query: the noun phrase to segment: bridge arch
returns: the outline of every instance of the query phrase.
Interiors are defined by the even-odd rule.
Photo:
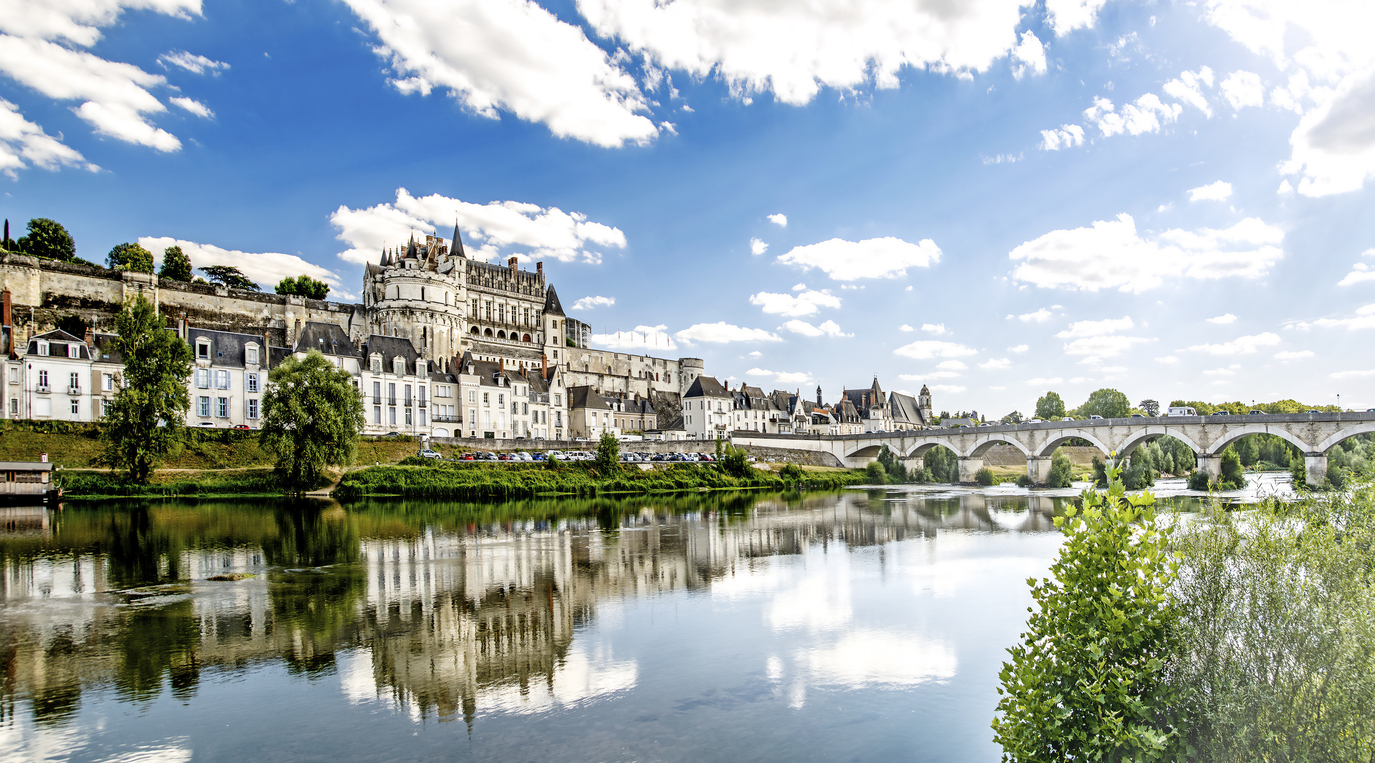
[[[872,459],[878,456],[884,443],[872,443],[851,453],[846,456],[847,459],[860,458],[867,458]]]
[[[954,442],[946,438],[928,438],[919,441],[904,455],[900,457],[904,459],[918,459],[922,458],[934,447],[942,447],[948,449],[958,457],[964,457],[956,447],[954,447]]]
[[[1277,436],[1296,446],[1304,453],[1308,453],[1314,450],[1313,446],[1305,442],[1282,426],[1268,426],[1264,424],[1246,424],[1229,431],[1224,435],[1210,444],[1209,448],[1205,451],[1195,451],[1204,455],[1217,456],[1229,445],[1245,436],[1253,434],[1268,434]]]
[[[994,445],[1002,443],[1014,446],[1018,450],[1027,458],[1033,454],[1020,442],[1014,438],[999,434],[986,434],[978,437],[970,448],[967,455],[974,457],[981,457]]]
[[[1338,432],[1319,443],[1315,450],[1319,453],[1325,453],[1343,441],[1357,435],[1375,432],[1375,422],[1362,422],[1354,425]]]
[[[1176,430],[1153,427],[1147,427],[1141,430],[1133,432],[1123,441],[1118,450],[1118,455],[1122,457],[1128,456],[1139,446],[1159,437],[1171,437],[1182,442],[1197,454],[1204,453],[1204,449],[1191,438]]]
[[[1064,429],[1059,430],[1037,449],[1036,455],[1040,457],[1051,457],[1055,450],[1069,440],[1076,438],[1085,440],[1102,452],[1105,456],[1114,450],[1106,445],[1090,430],[1084,429]]]

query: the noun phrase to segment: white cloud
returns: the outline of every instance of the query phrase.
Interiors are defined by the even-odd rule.
[[[776,372],[758,368],[752,368],[744,373],[748,376],[764,376],[771,377],[777,374]]]
[[[903,68],[970,76],[1022,46],[1019,60],[1034,71],[1036,65],[1030,42],[1015,31],[1023,12],[1016,0],[970,0],[955,6],[921,3],[895,3],[884,0],[853,0],[847,3],[742,3],[731,0],[678,0],[669,4],[652,0],[579,0],[576,6],[599,36],[615,39],[659,67],[687,72],[694,79],[717,77],[725,82],[734,96],[747,103],[757,94],[771,92],[778,101],[796,105],[808,103],[824,86],[847,92],[872,84],[875,88],[896,88]]]
[[[1012,362],[1007,358],[991,359],[983,363],[978,364],[979,368],[987,370],[997,370],[1010,368]]]
[[[1047,67],[1044,44],[1030,31],[1021,33],[1020,41],[1012,50],[1012,58],[1015,63],[1013,69],[1014,78],[1019,79],[1028,74],[1045,74]]]
[[[204,118],[213,118],[214,114],[210,109],[203,104],[190,98],[182,97],[171,97],[169,102],[197,116]]]
[[[503,109],[524,120],[545,124],[555,136],[571,138],[608,148],[651,141],[660,131],[646,114],[650,107],[632,75],[586,36],[580,27],[565,22],[535,3],[524,0],[455,0],[441,3],[428,0],[344,0],[380,41],[373,51],[386,60],[395,76],[391,83],[402,92],[428,95],[434,87],[446,89],[454,98],[477,115],[495,119]]]
[[[1363,262],[1353,263],[1352,270],[1337,284],[1341,286],[1345,286],[1361,282],[1375,280],[1375,269]],[[1375,257],[1375,249],[1370,249],[1364,252],[1362,256],[1369,257]]]
[[[1119,319],[1106,319],[1098,321],[1080,321],[1072,323],[1069,328],[1056,334],[1057,338],[1070,338],[1098,336],[1132,328],[1134,324],[1129,315]]]
[[[1295,324],[1298,328],[1306,329],[1311,327],[1330,328],[1344,328],[1348,330],[1375,328],[1375,302],[1358,309],[1354,317],[1337,319],[1325,318],[1307,322],[1299,322]]]
[[[958,358],[977,354],[975,350],[964,345],[956,343],[936,340],[919,340],[894,350],[894,354],[910,358],[922,360],[936,358]]]
[[[772,377],[776,383],[785,384],[805,384],[810,382],[812,378],[808,373],[802,372],[778,372],[757,368],[753,368],[745,373],[749,376]]]
[[[1189,190],[1190,198],[1190,202],[1204,200],[1223,201],[1229,198],[1232,194],[1232,187],[1230,183],[1220,180],[1207,185],[1194,188]]]
[[[911,332],[916,331],[911,325],[904,324],[899,327],[899,331],[906,332]]]
[[[1163,364],[1170,365],[1177,364],[1180,360],[1175,356],[1164,356],[1154,359],[1158,362]]]
[[[1043,323],[1053,317],[1053,314],[1045,308],[1041,308],[1036,311],[1029,313],[1016,316],[1021,322],[1028,322]]]
[[[1105,4],[1107,0],[1046,0],[1047,17],[1057,37],[1065,35],[1079,28],[1086,28],[1094,26],[1098,12]]]
[[[795,319],[786,322],[780,329],[784,329],[788,331],[810,337],[828,336],[837,337],[849,337],[854,335],[845,333],[834,321],[827,320],[818,326],[814,326],[804,321]]]
[[[249,278],[270,291],[282,278],[295,277],[304,274],[330,285],[332,299],[354,300],[357,296],[342,288],[339,275],[294,255],[274,252],[254,253],[225,249],[217,246],[166,237],[138,237],[138,244],[153,253],[156,260],[160,263],[165,249],[172,246],[179,246],[195,268],[213,265],[224,265],[236,267]]]
[[[1207,322],[1219,325],[1227,325],[1237,321],[1237,316],[1227,313],[1222,315],[1207,319]]]
[[[773,342],[783,341],[781,337],[765,330],[740,327],[722,322],[697,324],[686,329],[676,332],[673,337],[686,344],[701,343],[721,343],[762,341]]]
[[[1029,386],[1041,387],[1059,384],[1063,382],[1062,377],[1052,377],[1048,378],[1042,377],[1028,379],[1025,383]]]
[[[750,303],[761,307],[766,314],[776,314],[792,317],[800,317],[816,314],[823,307],[838,308],[842,305],[840,300],[826,291],[805,290],[795,295],[763,292],[750,296]]]
[[[1014,163],[1023,159],[1025,157],[1021,152],[1015,155],[1011,154],[996,154],[992,156],[982,156],[982,162],[984,165],[1008,163]]]
[[[144,9],[180,18],[189,18],[201,13],[201,0],[40,0],[35,2],[9,4],[5,13],[0,14],[0,32],[18,36],[55,40],[62,39],[83,47],[90,47],[102,37],[99,28],[114,24],[124,8]]]
[[[615,298],[600,296],[590,296],[579,299],[572,305],[571,309],[576,310],[589,310],[598,307],[607,307],[615,305]]]
[[[915,245],[894,237],[884,237],[852,242],[836,238],[815,244],[796,247],[776,260],[783,264],[797,265],[805,269],[820,268],[836,281],[850,281],[866,278],[884,278],[905,277],[907,267],[928,267],[940,260],[941,251],[930,238]]]
[[[625,248],[627,239],[619,229],[590,221],[581,212],[566,213],[556,207],[543,208],[537,205],[512,201],[477,204],[435,194],[419,198],[411,196],[405,188],[398,188],[396,202],[356,209],[340,206],[330,217],[330,222],[341,231],[337,237],[351,247],[337,256],[356,263],[378,262],[383,247],[403,248],[412,234],[436,233],[446,239],[450,238],[456,218],[462,231],[467,257],[488,262],[517,253],[526,261],[550,259],[566,262],[599,262],[601,257],[591,246]],[[511,253],[510,248],[524,250]]]
[[[665,325],[651,326],[637,326],[631,331],[619,331],[612,333],[591,335],[590,342],[593,346],[605,349],[620,350],[632,350],[644,352],[652,352],[678,349],[672,337],[667,333]]]
[[[787,227],[788,221],[787,216],[781,213],[767,215],[767,218],[770,222],[781,227]]]
[[[748,353],[748,357],[754,358],[758,358],[762,357],[763,353],[757,350]]]
[[[1183,108],[1178,104],[1165,104],[1154,94],[1148,93],[1141,96],[1134,102],[1123,105],[1119,112],[1110,100],[1100,97],[1094,97],[1094,105],[1084,111],[1085,120],[1098,127],[1104,138],[1126,133],[1134,136],[1149,132],[1158,132],[1164,123],[1175,122]]]
[[[1255,353],[1261,347],[1272,346],[1280,343],[1280,336],[1267,332],[1257,335],[1243,336],[1229,342],[1214,344],[1204,344],[1191,346],[1187,350],[1207,353],[1216,356],[1225,356]]]
[[[1085,137],[1084,129],[1080,125],[1064,124],[1059,129],[1041,130],[1043,140],[1039,146],[1042,150],[1059,150],[1063,148],[1071,148],[1083,144]]]
[[[42,127],[25,119],[20,113],[16,105],[0,98],[0,171],[12,178],[17,177],[17,170],[32,166],[50,170],[65,166],[81,167],[94,171],[99,169],[96,165],[88,163],[80,153],[45,132]]]
[[[1025,344],[1021,344],[1008,348],[1008,352],[1014,353],[1018,353],[1018,354],[1027,352],[1029,350],[1029,346]]]
[[[1257,278],[1268,274],[1270,266],[1284,255],[1279,247],[1285,232],[1256,218],[1247,218],[1228,229],[1170,230],[1148,239],[1139,236],[1132,216],[1123,213],[1114,221],[1095,221],[1092,227],[1054,231],[1014,248],[1008,258],[1023,261],[1014,268],[1013,278],[1041,287],[1086,290],[1113,289],[1136,293],[1161,286],[1166,276],[1206,279],[1230,277]]]
[[[953,371],[937,371],[927,374],[925,378],[930,379],[951,379],[961,377],[960,373]]]
[[[230,64],[211,59],[202,55],[192,54],[186,51],[171,51],[160,56],[157,61],[165,69],[170,64],[195,74],[201,74],[207,72],[217,74],[222,70],[230,69]]]
[[[1224,96],[1236,111],[1248,106],[1259,106],[1263,105],[1264,88],[1258,74],[1245,71],[1235,71],[1223,80],[1220,86]]]
[[[1361,378],[1375,376],[1375,369],[1365,369],[1363,370],[1351,370],[1336,372],[1329,374],[1330,378],[1336,379]]]
[[[943,335],[949,333],[944,325],[945,324],[923,324],[921,328],[924,331],[936,335]]]
[[[1203,86],[1211,87],[1214,80],[1213,73],[1209,67],[1203,66],[1197,72],[1183,71],[1179,78],[1168,82],[1162,88],[1167,94],[1176,99],[1197,108],[1210,117],[1212,112],[1207,100],[1202,91]]]
[[[1285,351],[1277,353],[1273,356],[1275,359],[1283,361],[1300,360],[1313,357],[1315,353],[1310,350],[1303,350],[1299,351]]]
[[[765,253],[769,246],[767,243],[757,238],[750,238],[750,250],[752,255],[759,255]]]
[[[952,359],[938,363],[936,367],[943,370],[952,371],[967,370],[969,365],[959,360]]]
[[[1070,355],[1086,356],[1082,362],[1092,364],[1103,358],[1117,356],[1129,350],[1136,345],[1154,340],[1140,337],[1109,335],[1099,335],[1082,337],[1065,344],[1065,352]]]

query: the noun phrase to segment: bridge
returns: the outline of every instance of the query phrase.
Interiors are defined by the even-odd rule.
[[[903,461],[920,460],[931,447],[945,446],[959,458],[959,481],[972,482],[983,463],[984,453],[1001,442],[1020,450],[1027,460],[1027,475],[1038,484],[1045,484],[1049,475],[1052,455],[1056,448],[1075,438],[1086,441],[1104,453],[1124,458],[1140,445],[1165,436],[1176,438],[1192,449],[1197,456],[1197,468],[1215,479],[1220,475],[1221,451],[1239,438],[1253,434],[1273,434],[1296,446],[1304,455],[1309,485],[1320,485],[1326,480],[1328,450],[1354,435],[1375,432],[1375,412],[1364,412],[1125,418],[1062,421],[842,435],[794,435],[736,431],[731,434],[733,444],[828,453],[844,466],[860,468],[876,458],[884,444]]]

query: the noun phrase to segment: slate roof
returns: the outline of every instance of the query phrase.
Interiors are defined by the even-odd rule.
[[[916,399],[910,396],[894,392],[890,394],[890,408],[894,422],[904,422],[919,425],[925,425],[930,424],[925,419]]]
[[[731,397],[730,393],[713,377],[703,375],[696,378],[683,398],[694,397],[717,397],[726,398]]]
[[[548,286],[546,293],[546,298],[543,310],[544,314],[559,316],[566,316],[562,308],[555,289],[553,286]]]
[[[191,346],[194,360],[196,346],[199,339],[208,339],[210,344],[210,361],[217,367],[245,368],[245,348],[248,343],[256,343],[261,350],[265,342],[265,337],[261,335],[247,334],[189,327],[187,343]]]
[[[409,338],[395,337],[373,334],[364,341],[361,354],[365,360],[370,359],[371,355],[375,353],[382,355],[385,371],[391,372],[393,359],[399,356],[403,358],[405,365],[405,375],[414,375],[415,362],[420,356]]]
[[[345,330],[337,324],[311,321],[306,323],[295,346],[294,352],[307,352],[313,348],[327,355],[358,358],[359,354]]]
[[[590,386],[569,387],[569,411],[577,409],[611,410],[612,406],[600,395],[595,392]]]
[[[37,343],[40,338],[49,342],[49,357],[60,358],[67,358],[67,347],[71,344],[78,345],[79,359],[89,359],[90,355],[89,350],[83,339],[78,338],[62,330],[55,330],[30,337],[27,349],[27,355],[37,355]]]
[[[123,356],[115,347],[115,343],[118,337],[114,334],[94,333],[94,340],[93,361],[123,365]]]

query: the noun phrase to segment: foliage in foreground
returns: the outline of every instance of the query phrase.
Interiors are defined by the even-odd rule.
[[[146,483],[156,462],[165,456],[178,442],[190,398],[184,379],[190,374],[191,352],[189,346],[174,334],[165,330],[165,322],[153,305],[140,295],[124,305],[116,320],[117,332],[115,347],[125,360],[123,383],[104,414],[100,434],[105,447],[103,461],[133,482]]]
[[[992,722],[996,740],[1004,749],[1004,761],[1122,760],[1164,760],[1175,734],[1166,719],[1170,696],[1162,679],[1172,644],[1170,636],[1176,613],[1167,589],[1175,566],[1168,553],[1168,533],[1158,526],[1150,493],[1127,497],[1118,466],[1107,466],[1108,493],[1084,492],[1082,509],[1070,508],[1054,521],[1066,537],[1048,579],[1028,581],[1036,604],[1020,643],[1008,650],[1012,658],[1000,672],[998,715]]]
[[[348,371],[334,366],[319,351],[311,350],[304,359],[289,358],[270,373],[270,385],[263,399],[263,421],[260,436],[262,447],[276,456],[277,469],[287,484],[304,487],[319,481],[326,467],[346,465],[352,461],[357,438],[365,423],[362,399]]]

